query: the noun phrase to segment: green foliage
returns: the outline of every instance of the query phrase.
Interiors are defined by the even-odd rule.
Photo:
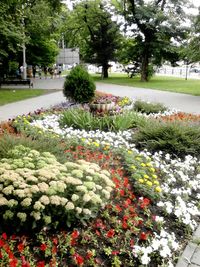
[[[138,100],[136,102],[135,100],[134,106],[134,110],[138,112],[149,114],[152,113],[156,113],[163,112],[168,109],[162,104],[160,103],[149,103],[144,101]]]
[[[134,1],[123,1],[115,0],[115,5],[124,17],[128,26],[132,25],[132,30],[135,41],[131,44],[136,52],[134,59],[134,61],[136,56],[141,63],[141,81],[148,81],[151,76],[149,67],[151,64],[160,65],[163,59],[169,60],[174,62],[175,57],[177,60],[177,51],[173,41],[174,39],[178,42],[186,37],[185,33],[189,30],[182,24],[186,16],[182,7],[190,4],[189,1],[182,0],[172,1],[174,0],[164,1],[159,1],[155,0],[146,2],[138,0]],[[132,55],[130,52],[125,54],[125,58]],[[124,5],[120,5],[122,1]],[[130,56],[130,62],[132,59]]]
[[[103,79],[108,77],[109,60],[115,60],[115,55],[117,50],[120,46],[121,37],[117,23],[112,21],[111,13],[102,1],[98,0],[99,1],[82,1],[76,4],[69,17],[66,27],[66,35],[69,36],[71,45],[80,47],[81,58],[86,62],[102,66],[103,71],[102,74]]]
[[[54,136],[46,138],[46,136],[42,134],[38,135],[37,139],[33,139],[32,137],[27,137],[22,135],[18,136],[6,134],[4,134],[4,135],[0,140],[0,159],[2,158],[6,158],[8,155],[8,151],[12,149],[16,146],[22,145],[38,151],[41,152],[49,152],[55,156],[57,160],[61,163],[63,163],[67,160],[64,154],[64,149],[60,142],[60,138]]]
[[[141,127],[139,129],[133,136],[133,141],[139,149],[146,149],[151,152],[155,152],[162,151],[179,157],[183,157],[188,154],[199,157],[200,151],[200,127],[176,122],[159,122],[151,120],[147,123]]]
[[[21,145],[15,147],[8,152],[8,158],[4,158],[0,160],[0,186],[1,198],[0,203],[2,208],[0,212],[1,222],[1,228],[13,220],[17,230],[21,230],[30,226],[33,228],[47,226],[47,225],[56,228],[60,225],[70,225],[77,220],[83,221],[91,217],[94,217],[100,208],[107,202],[110,197],[110,193],[113,189],[114,185],[110,178],[110,173],[102,169],[96,164],[80,160],[76,163],[72,162],[67,162],[61,165],[52,154],[48,152],[41,153]]]
[[[93,98],[95,94],[95,86],[94,82],[89,74],[82,66],[78,65],[72,69],[70,73],[66,78],[64,85],[64,91],[63,89],[64,94],[67,98],[71,98],[74,101],[80,103],[90,102]]]
[[[63,112],[60,121],[61,126],[64,127],[64,126],[71,127],[79,129],[92,130],[113,131],[125,130],[133,128],[142,125],[146,122],[145,118],[133,112],[126,111],[121,114],[113,115],[114,116],[105,115],[102,117],[94,116],[88,111],[86,111],[82,109],[72,109]]]

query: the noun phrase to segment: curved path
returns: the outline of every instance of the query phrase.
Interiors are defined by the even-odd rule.
[[[200,114],[200,96],[193,96],[185,94],[175,93],[164,91],[131,87],[101,83],[96,83],[97,90],[108,93],[121,96],[127,96],[133,99],[139,99],[148,101],[153,102],[159,102],[165,105],[170,108],[175,108],[181,111],[188,112],[196,114]],[[47,108],[58,103],[67,101],[63,95],[62,91],[57,92],[53,93],[17,102],[1,106],[0,107],[0,121],[8,120],[18,115],[26,114],[34,111],[40,108]],[[64,78],[59,78],[53,79],[47,78],[49,79],[37,79],[33,80],[34,88],[47,89],[62,89],[64,82]],[[17,88],[16,86],[12,88]]]

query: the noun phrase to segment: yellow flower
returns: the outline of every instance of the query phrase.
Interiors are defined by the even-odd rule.
[[[151,168],[150,169],[151,172],[155,172],[155,170],[153,167]]]
[[[152,166],[150,162],[146,163],[146,166],[151,167]]]
[[[144,183],[144,180],[140,178],[138,181],[140,182],[138,183]]]
[[[155,179],[157,178],[157,175],[156,176],[155,174],[151,176]]]
[[[143,177],[146,179],[150,178],[149,177],[149,176],[145,174]]]
[[[156,185],[159,185],[159,182],[157,181],[152,182]]]
[[[151,187],[152,186],[152,182],[151,181],[147,181],[146,184]]]
[[[155,189],[155,191],[160,193],[161,191],[162,193],[162,190],[158,185]]]
[[[132,164],[131,169],[135,170],[137,168],[133,165]]]
[[[130,150],[128,150],[128,154],[132,154],[133,152]]]
[[[143,167],[145,167],[147,165],[144,163],[139,164]]]
[[[92,143],[97,147],[99,147],[99,143],[95,142]]]

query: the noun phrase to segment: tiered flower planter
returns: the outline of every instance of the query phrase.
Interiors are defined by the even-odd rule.
[[[107,111],[112,110],[115,104],[116,103],[112,102],[110,103],[91,103],[90,106],[91,109],[97,111]]]

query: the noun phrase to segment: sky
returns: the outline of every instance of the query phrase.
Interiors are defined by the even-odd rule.
[[[192,2],[195,7],[196,7],[192,12],[192,13],[197,14],[198,13],[198,9],[197,8],[200,7],[200,0],[191,0],[191,4]],[[70,0],[64,0],[61,2],[65,2],[70,9],[72,8],[72,1]],[[147,0],[145,1],[149,1],[151,0]]]

